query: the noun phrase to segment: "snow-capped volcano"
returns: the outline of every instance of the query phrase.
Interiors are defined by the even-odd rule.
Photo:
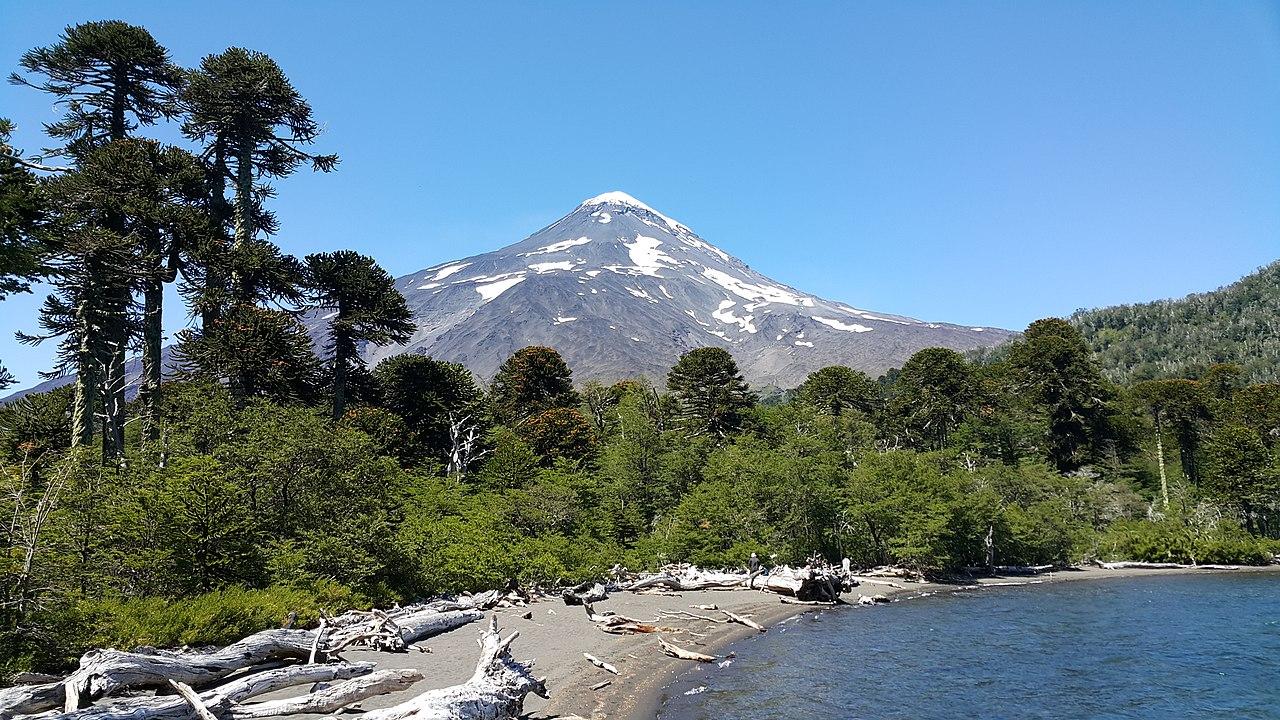
[[[370,364],[397,353],[417,352],[464,364],[486,381],[512,352],[531,344],[556,347],[573,369],[576,380],[613,380],[644,375],[660,380],[682,352],[714,344],[733,353],[749,382],[793,388],[809,373],[826,365],[843,364],[875,374],[902,364],[915,350],[936,346],[965,350],[999,343],[1011,335],[1004,330],[929,323],[890,314],[862,310],[807,294],[761,275],[736,258],[704,240],[687,227],[623,192],[609,192],[582,202],[573,212],[521,241],[497,251],[445,263],[400,278],[397,283],[417,321],[419,329],[406,345],[365,348]],[[323,312],[306,320],[315,335],[323,332]]]

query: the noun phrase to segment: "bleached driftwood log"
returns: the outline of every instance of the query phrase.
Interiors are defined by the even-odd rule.
[[[235,704],[259,696],[296,686],[316,683],[346,680],[373,672],[375,664],[367,662],[295,665],[261,671],[240,677],[200,694],[202,701],[220,715]],[[100,704],[56,716],[60,720],[191,720],[191,709],[187,702],[177,696],[153,696],[149,695]]]
[[[21,685],[0,689],[0,717],[12,717],[24,714],[36,713],[59,707],[64,703],[64,693],[62,681],[46,683]]]
[[[1096,560],[1093,562],[1100,568],[1108,570],[1131,569],[1192,569],[1215,570],[1237,570],[1240,566],[1209,564],[1190,564],[1132,561],[1105,562]]]
[[[308,657],[315,634],[311,631],[278,629],[259,632],[229,646],[209,652],[186,653],[167,651],[156,651],[150,654],[127,652],[111,649],[89,651],[81,658],[79,668],[63,682],[65,712],[70,712],[86,706],[96,699],[107,696],[120,689],[150,689],[167,687],[170,679],[197,687],[207,685],[243,668],[250,667],[272,659]]]
[[[747,574],[703,571],[695,567],[682,569],[679,573],[666,572],[641,578],[624,587],[628,591],[636,591],[650,588],[661,587],[676,591],[690,591],[712,589],[731,589],[744,587],[748,579]]]
[[[763,586],[764,590],[794,597],[799,600],[826,602],[839,602],[844,580],[831,573],[808,567],[795,569],[784,567],[774,569],[767,577]]]
[[[454,609],[442,611],[430,604],[399,611],[394,614],[376,611],[352,621],[350,612],[331,621],[339,627],[328,632],[326,651],[330,654],[337,653],[352,645],[363,644],[377,650],[402,651],[414,642],[446,632],[483,618],[484,613],[477,609]]]
[[[761,633],[766,632],[766,628],[762,625],[742,616],[726,610],[721,610],[722,613],[728,617],[731,621],[756,630]]]
[[[608,599],[606,588],[601,583],[585,583],[564,590],[562,596],[566,605],[579,605],[598,602]]]
[[[428,691],[402,704],[389,708],[371,711],[362,715],[362,720],[512,720],[522,715],[525,696],[532,692],[542,697],[548,697],[544,678],[535,678],[531,671],[533,663],[520,663],[510,655],[510,646],[520,633],[514,632],[505,639],[500,638],[496,616],[480,639],[481,654],[474,674],[465,684]]]
[[[234,720],[250,720],[306,713],[310,714],[334,712],[351,704],[370,697],[400,691],[408,688],[423,678],[422,672],[414,669],[387,669],[343,681],[304,695],[283,699],[244,705],[233,705],[227,715]]]
[[[1111,562],[1095,561],[1096,565],[1103,569],[1109,570],[1126,569],[1186,569],[1193,566],[1177,563],[1144,562],[1138,561],[1125,561]]]
[[[675,658],[689,660],[706,663],[714,662],[717,658],[713,656],[684,649],[670,643],[663,638],[659,638],[659,647],[663,653]]]
[[[620,675],[619,670],[613,665],[604,661],[589,653],[583,653],[583,656],[593,665],[598,668],[615,675]]]

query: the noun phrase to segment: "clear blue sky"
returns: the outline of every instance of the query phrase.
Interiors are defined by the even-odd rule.
[[[111,2],[4,1],[0,6],[0,59],[11,70],[22,50],[54,42],[63,25],[113,17],[144,25],[185,65],[233,44],[261,50],[275,57],[327,127],[318,149],[341,153],[343,163],[333,175],[300,174],[279,184],[280,245],[293,254],[348,247],[372,254],[396,275],[514,242],[603,191],[622,189],[695,229],[700,235],[782,282],[855,305],[930,319],[1020,328],[1033,319],[1086,307],[1159,298],[1214,288],[1280,256],[1280,9],[1261,2],[649,3]],[[14,329],[32,329],[37,298],[10,299],[0,309],[0,358],[28,383],[52,351],[20,348],[10,339]],[[39,123],[54,118],[47,99],[28,89],[2,86],[0,111],[22,125],[19,144],[39,148]]]

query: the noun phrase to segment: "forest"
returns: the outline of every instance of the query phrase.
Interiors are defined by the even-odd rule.
[[[1263,383],[1239,364],[1213,363],[1132,383],[1111,380],[1077,325],[1055,318],[1033,322],[1018,340],[977,359],[929,348],[878,379],[847,367],[827,367],[781,396],[757,397],[725,349],[692,348],[662,378],[580,383],[553,347],[519,349],[484,386],[463,366],[421,355],[401,355],[367,368],[359,348],[403,341],[414,325],[390,276],[371,258],[343,250],[292,258],[270,241],[283,228],[269,209],[278,182],[300,170],[333,171],[339,158],[312,150],[321,130],[309,106],[270,56],[234,47],[182,69],[144,28],[108,20],[72,26],[52,44],[24,53],[11,80],[48,96],[62,117],[42,118],[52,147],[34,156],[12,146],[6,120],[0,153],[0,296],[52,288],[25,341],[57,343],[60,374],[75,374],[68,387],[23,397],[0,408],[0,545],[0,672],[65,670],[87,647],[224,643],[296,615],[298,623],[314,622],[318,612],[519,584],[549,587],[600,577],[616,564],[643,570],[674,562],[737,567],[754,551],[771,564],[850,560],[856,566],[900,565],[942,579],[1001,565],[1076,563],[1094,559],[1267,564],[1280,552],[1280,385]],[[313,306],[330,309],[327,341],[318,356],[296,316]],[[190,317],[171,350],[177,375],[165,375],[164,312]],[[177,123],[187,146],[169,146],[140,133],[161,123]],[[125,359],[136,352],[144,367],[136,396],[126,392]],[[185,306],[165,308],[165,288],[176,283]]]
[[[1080,328],[1096,352],[1106,375],[1116,381],[1135,381],[1202,374],[1213,364],[1233,364],[1242,367],[1246,381],[1257,383],[1280,381],[1280,262],[1274,262],[1235,283],[1211,292],[1194,294],[1178,299],[1078,311],[1069,319]]]

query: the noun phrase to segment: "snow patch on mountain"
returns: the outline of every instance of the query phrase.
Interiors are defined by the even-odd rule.
[[[815,316],[811,316],[813,320],[838,330],[859,333],[871,332],[874,329],[857,323],[849,324],[844,323],[838,320]]]
[[[790,292],[779,286],[774,285],[750,283],[713,268],[704,268],[701,274],[725,289],[745,299],[780,303],[799,306],[812,307],[814,303],[813,299]]]
[[[626,193],[619,191],[611,191],[591,198],[583,202],[579,207],[587,207],[605,204],[614,204],[628,206],[643,210],[659,218],[670,228],[678,231],[691,232],[686,226],[663,214]]]
[[[738,317],[730,310],[737,304],[734,300],[726,300],[722,301],[717,309],[711,313],[712,317],[726,324],[732,324],[739,325],[743,331],[753,334],[757,332],[756,326],[752,323],[754,316],[749,314],[744,317]]]
[[[542,274],[558,270],[567,271],[571,271],[575,266],[575,261],[557,261],[553,262],[534,263],[527,266],[529,269],[533,270],[538,274]]]
[[[523,274],[517,276],[477,286],[475,289],[481,296],[484,303],[490,302],[498,297],[508,290],[521,282],[526,278]]]
[[[593,238],[584,237],[556,242],[525,253],[520,253],[520,257],[527,257],[544,254],[548,254],[565,251],[570,248],[586,244],[591,242]]]

